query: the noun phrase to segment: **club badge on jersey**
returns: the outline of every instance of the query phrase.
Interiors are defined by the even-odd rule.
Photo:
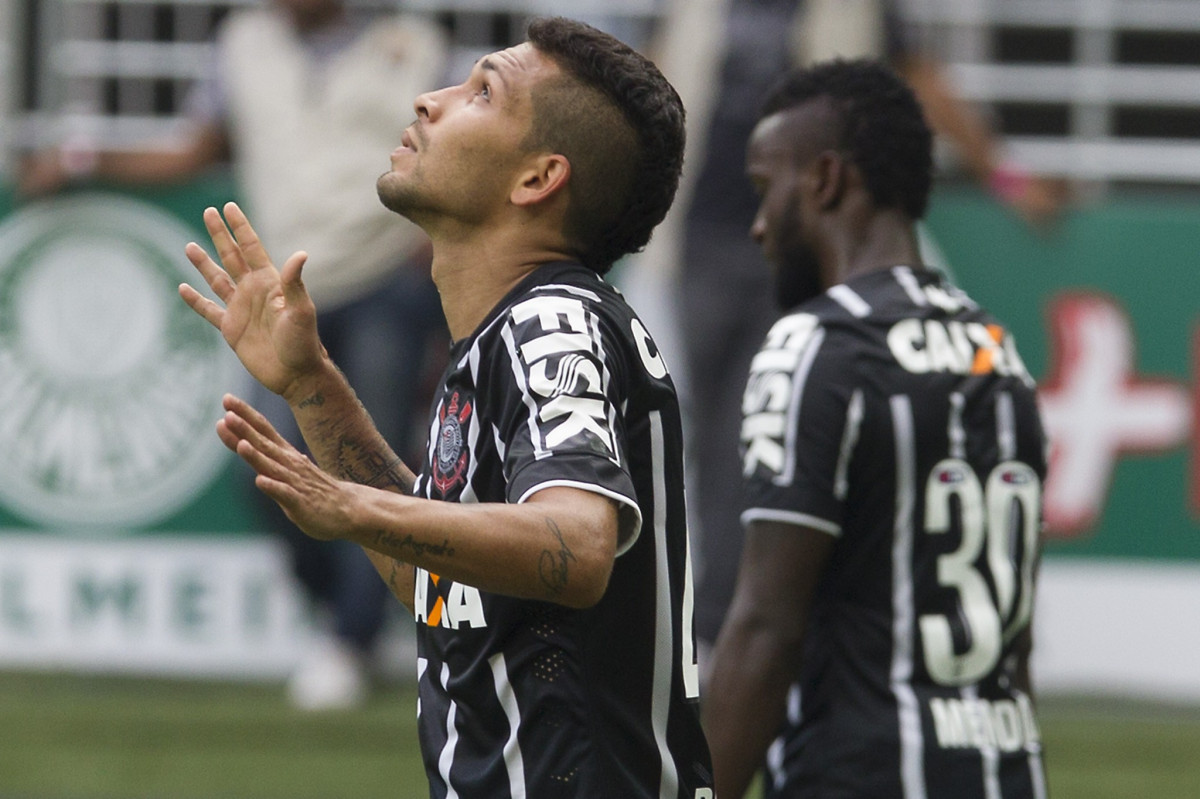
[[[442,496],[446,497],[465,482],[465,476],[470,453],[465,444],[465,433],[473,408],[471,401],[460,396],[456,390],[438,411],[439,429],[437,436],[437,447],[432,469],[433,483]]]

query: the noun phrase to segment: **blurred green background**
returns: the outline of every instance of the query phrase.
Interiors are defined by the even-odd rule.
[[[306,714],[288,706],[281,685],[167,681],[71,675],[0,673],[0,796],[34,799],[107,799],[243,797],[247,799],[320,799],[330,797],[422,799],[428,795],[415,732],[415,693],[410,683],[384,685],[363,710]],[[1200,793],[1200,708],[1087,697],[1046,697],[1039,705],[1051,795],[1055,799],[1195,799]]]

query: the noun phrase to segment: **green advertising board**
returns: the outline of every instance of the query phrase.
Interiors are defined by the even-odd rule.
[[[45,200],[19,203],[7,192],[0,199],[0,402],[8,409],[0,426],[0,526],[9,530],[163,534],[249,531],[244,474],[232,456],[212,444],[221,391],[243,389],[249,384],[217,335],[174,295],[179,281],[197,282],[181,250],[187,240],[207,241],[200,217],[204,208],[231,198],[230,180],[222,173],[208,179],[169,189],[115,190],[98,185]]]
[[[277,542],[254,528],[248,473],[213,434],[223,392],[249,390],[250,382],[215,332],[177,299],[178,282],[198,283],[182,253],[186,240],[206,241],[200,213],[232,197],[228,176],[217,175],[184,187],[136,191],[95,185],[46,201],[19,203],[0,189],[0,614],[0,665],[96,668],[188,674],[286,675],[308,627]],[[1117,196],[1069,211],[1054,229],[1035,233],[989,198],[977,192],[942,190],[936,196],[925,228],[959,283],[1012,328],[1029,369],[1041,382],[1043,416],[1052,439],[1051,472],[1045,491],[1049,555],[1039,589],[1040,674],[1061,685],[1200,694],[1189,658],[1161,652],[1161,638],[1143,623],[1161,607],[1194,607],[1200,552],[1200,455],[1195,428],[1200,396],[1195,253],[1200,252],[1199,204],[1190,198]],[[1114,638],[1130,643],[1115,660],[1109,648]],[[1200,658],[1200,639],[1185,641]]]

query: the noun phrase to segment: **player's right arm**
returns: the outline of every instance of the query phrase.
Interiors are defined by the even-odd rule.
[[[715,647],[709,686],[703,707],[704,724],[712,753],[717,797],[740,799],[764,761],[767,750],[785,718],[786,696],[799,671],[802,648],[801,644],[815,590],[836,539],[829,533],[778,521],[759,520],[748,523],[735,595]]]
[[[297,252],[276,269],[244,214],[231,202],[224,207],[228,228],[216,209],[205,210],[204,221],[221,262],[219,266],[199,245],[189,244],[186,254],[221,302],[213,302],[185,283],[179,293],[191,308],[217,328],[251,375],[266,387],[286,398],[314,460],[324,471],[337,478],[400,493],[409,493],[416,478],[384,441],[342,374],[329,358],[318,337],[315,308],[300,278],[306,255]],[[399,600],[412,611],[414,574],[412,566],[379,553],[367,551],[374,565]],[[226,409],[244,417],[249,406],[233,397],[225,398]]]

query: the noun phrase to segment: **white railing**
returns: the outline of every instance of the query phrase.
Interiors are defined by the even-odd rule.
[[[1116,113],[1124,107],[1169,111],[1195,111],[1200,121],[1200,51],[1194,65],[1155,65],[1119,63],[1118,42],[1121,34],[1155,35],[1200,34],[1200,3],[1195,0],[906,0],[906,13],[924,29],[947,63],[954,84],[964,98],[981,104],[1030,103],[1066,109],[1070,127],[1063,136],[1009,136],[1007,143],[1015,158],[1040,172],[1090,180],[1182,184],[1200,183],[1200,139],[1129,137],[1116,133]],[[991,51],[992,34],[1000,28],[1008,32],[1055,31],[1068,34],[1073,48],[1069,64],[999,63]]]
[[[119,148],[169,138],[178,128],[179,118],[155,108],[167,83],[177,112],[189,85],[211,68],[210,25],[214,13],[263,0],[36,0],[39,20],[36,37],[31,29],[4,41],[14,47],[0,47],[0,56],[14,63],[13,48],[31,51],[36,74],[29,76],[39,98],[38,107],[16,114],[0,147],[24,149],[82,133],[102,146]],[[453,15],[461,40],[453,43],[469,61],[495,43],[484,41],[491,31],[488,15],[508,15],[518,19],[543,14],[564,14],[594,19],[627,20],[646,25],[659,13],[660,0],[405,0],[401,7],[411,11]],[[169,37],[155,36],[154,13],[165,8],[175,14]],[[354,6],[398,8],[396,0],[348,0]],[[5,69],[0,81],[8,81],[0,92],[0,99],[16,93],[11,70]],[[116,25],[117,36],[109,38],[104,28]],[[4,116],[0,112],[0,137],[5,135]]]
[[[947,64],[953,83],[964,98],[987,107],[1021,104],[1043,105],[1065,113],[1068,129],[1061,135],[1009,135],[1007,142],[1015,158],[1037,171],[1090,180],[1200,184],[1200,139],[1129,137],[1116,133],[1116,114],[1124,107],[1195,113],[1200,127],[1200,51],[1193,65],[1120,64],[1117,44],[1123,34],[1200,34],[1200,0],[901,0],[904,10]],[[169,85],[179,101],[192,80],[203,75],[209,64],[208,23],[214,11],[259,0],[40,0],[41,38],[34,43],[11,37],[0,44],[0,55],[8,64],[34,63],[39,108],[16,115],[15,124],[0,114],[0,132],[24,147],[85,127],[92,137],[111,147],[173,132],[179,120],[155,111],[150,80]],[[404,0],[407,9],[456,15],[464,52],[488,45],[474,40],[488,33],[487,14],[506,14],[517,17],[548,13],[626,19],[641,25],[656,21],[666,0]],[[1072,54],[1068,63],[1000,63],[993,54],[994,33],[1053,31],[1071,38]],[[160,6],[174,10],[174,41],[149,41],[150,17]],[[116,40],[103,36],[104,7],[115,7]],[[11,109],[25,92],[9,84],[0,88]],[[390,0],[350,0],[363,5],[394,5]],[[32,46],[35,58],[16,52]],[[6,77],[19,71],[5,68]]]

